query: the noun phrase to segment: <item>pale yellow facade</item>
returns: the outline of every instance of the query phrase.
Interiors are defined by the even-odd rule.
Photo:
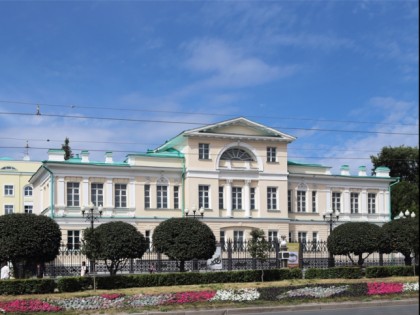
[[[81,231],[90,224],[82,217],[81,212],[92,202],[102,209],[102,216],[95,224],[118,220],[126,221],[134,225],[151,240],[155,227],[162,221],[172,217],[182,217],[195,211],[202,221],[209,225],[218,240],[236,239],[241,240],[247,239],[252,228],[262,228],[269,238],[280,238],[283,234],[290,240],[325,240],[329,231],[329,226],[324,219],[325,210],[334,209],[340,212],[340,223],[351,221],[366,221],[382,224],[389,220],[390,206],[389,185],[396,180],[389,177],[389,171],[385,168],[378,169],[375,176],[367,176],[362,166],[357,175],[350,175],[345,166],[339,175],[331,175],[329,167],[288,162],[287,149],[294,137],[243,118],[238,118],[186,131],[156,149],[143,154],[129,154],[124,162],[114,162],[111,153],[107,152],[102,163],[89,161],[89,153],[84,151],[76,158],[64,162],[63,150],[50,150],[48,158],[30,180],[34,188],[34,212],[52,216],[61,226],[64,242],[80,242]],[[204,214],[202,218],[199,214],[201,207]]]
[[[41,162],[26,160],[15,160],[7,158],[0,158],[0,190],[1,188],[0,197],[0,215],[12,213],[31,213],[33,210],[33,189],[29,181],[31,177],[37,170],[41,166]]]

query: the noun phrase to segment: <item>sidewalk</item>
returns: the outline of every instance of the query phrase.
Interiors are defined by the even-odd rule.
[[[307,303],[298,305],[294,305],[259,307],[245,307],[231,308],[209,309],[173,311],[144,311],[140,313],[118,313],[114,315],[193,315],[197,314],[202,315],[233,315],[251,313],[270,312],[289,311],[323,309],[339,309],[361,307],[359,306],[371,307],[389,305],[396,305],[419,304],[419,299],[413,298],[412,299],[390,300],[380,300],[363,302],[361,301],[357,303],[353,301],[337,303],[334,302],[330,303]]]

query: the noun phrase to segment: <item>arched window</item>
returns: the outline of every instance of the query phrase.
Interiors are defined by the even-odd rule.
[[[246,161],[254,161],[254,159],[248,152],[243,149],[236,147],[238,148],[233,148],[229,149],[223,153],[220,159],[223,160],[227,160]]]
[[[32,196],[33,190],[31,186],[25,186],[24,189],[24,196],[27,197]]]

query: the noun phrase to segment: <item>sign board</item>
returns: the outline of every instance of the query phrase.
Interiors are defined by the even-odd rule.
[[[288,243],[287,245],[289,253],[288,262],[288,267],[292,268],[295,267],[299,267],[299,243]]]
[[[222,260],[221,247],[219,243],[216,248],[216,250],[212,257],[212,258],[207,260],[207,267],[212,270],[221,270],[222,268]]]

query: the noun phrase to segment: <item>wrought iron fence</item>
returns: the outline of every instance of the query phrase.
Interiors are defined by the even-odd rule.
[[[271,244],[267,259],[263,261],[253,258],[248,250],[248,243],[229,240],[221,244],[221,252],[222,270],[273,269],[283,266],[279,253],[280,247],[279,241],[275,240]],[[171,260],[165,255],[152,249],[145,252],[141,259],[130,259],[120,272],[122,274],[130,274],[148,273],[151,265],[154,265],[156,272],[174,272],[179,271],[179,261]],[[78,250],[70,250],[64,245],[60,248],[60,252],[55,260],[45,265],[45,276],[53,277],[64,276],[75,276],[80,275],[82,261],[86,261],[89,265],[89,259]],[[298,264],[294,265],[303,268],[328,268],[328,251],[326,242],[320,241],[318,242],[301,242],[298,247],[296,243],[287,244],[289,247],[293,247],[299,248],[298,257]],[[404,265],[404,256],[397,253],[386,255],[382,255],[378,253],[373,253],[364,261],[364,266],[391,265]],[[185,269],[191,271],[201,271],[210,270],[206,260],[193,260],[185,262]],[[351,266],[353,262],[346,256],[335,256],[335,266]],[[107,275],[108,271],[104,262],[98,260],[95,265],[95,269],[98,275]],[[354,258],[357,263],[357,257]]]

